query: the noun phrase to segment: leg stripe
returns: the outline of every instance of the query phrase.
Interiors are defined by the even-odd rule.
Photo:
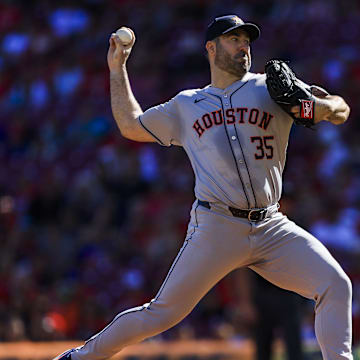
[[[178,254],[169,271],[160,289],[152,302],[158,299],[160,296],[170,276],[178,261],[183,253],[189,242],[190,239],[186,240],[181,250]],[[193,235],[192,233],[191,237]]]
[[[171,274],[177,263],[184,251],[195,232],[197,227],[198,227],[197,212],[196,214],[197,207],[200,205],[197,205],[195,209],[195,215],[196,227],[195,225],[193,231],[188,239],[186,239],[182,248],[178,254],[171,267],[160,289],[155,297],[151,302],[155,301],[156,300],[159,298]]]
[[[105,332],[114,322],[124,315],[134,312],[141,311],[146,308],[147,308],[149,304],[144,304],[144,305],[129,309],[124,311],[120,313],[116,316],[114,318],[106,327],[96,334],[92,336],[92,337],[85,341],[85,345],[96,338],[98,336]]]

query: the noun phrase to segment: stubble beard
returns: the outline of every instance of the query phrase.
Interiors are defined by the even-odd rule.
[[[250,55],[243,58],[244,52],[235,55],[234,60],[219,42],[216,45],[215,65],[222,70],[238,77],[241,78],[250,70],[251,64],[251,60]],[[242,61],[238,61],[237,59],[242,59]]]

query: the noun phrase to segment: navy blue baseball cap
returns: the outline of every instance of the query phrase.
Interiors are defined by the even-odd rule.
[[[246,23],[236,15],[228,15],[224,16],[216,17],[208,26],[206,33],[205,42],[212,40],[219,36],[227,33],[235,29],[240,28],[247,32],[249,36],[251,42],[257,39],[260,35],[260,30],[258,26],[252,23]]]

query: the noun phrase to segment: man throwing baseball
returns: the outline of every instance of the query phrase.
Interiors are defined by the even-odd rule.
[[[220,280],[234,269],[248,267],[277,286],[300,294],[315,301],[315,331],[324,359],[352,359],[351,344],[351,284],[348,277],[326,248],[315,238],[278,211],[282,188],[282,173],[284,169],[289,133],[295,118],[301,117],[300,106],[292,106],[290,115],[270,98],[266,83],[266,75],[249,72],[251,65],[250,44],[260,36],[260,29],[254,24],[244,22],[235,15],[217,17],[207,28],[205,42],[211,73],[211,84],[204,88],[182,91],[167,102],[143,111],[133,95],[127,75],[126,63],[135,42],[135,35],[125,47],[117,34],[111,34],[108,55],[108,65],[110,70],[111,104],[114,117],[123,137],[137,141],[182,146],[190,159],[196,178],[195,193],[196,199],[192,207],[191,216],[185,241],[155,297],[147,303],[118,314],[108,326],[88,340],[82,346],[59,355],[56,359],[91,360],[106,359],[125,347],[169,329],[186,317],[205,294]],[[349,107],[341,97],[329,94],[321,88],[310,86],[314,99],[314,124],[323,120],[338,124],[344,123],[349,115]]]

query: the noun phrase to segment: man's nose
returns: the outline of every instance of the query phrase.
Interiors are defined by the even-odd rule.
[[[239,48],[247,53],[248,53],[249,49],[249,44],[246,42],[243,42],[239,43]]]

